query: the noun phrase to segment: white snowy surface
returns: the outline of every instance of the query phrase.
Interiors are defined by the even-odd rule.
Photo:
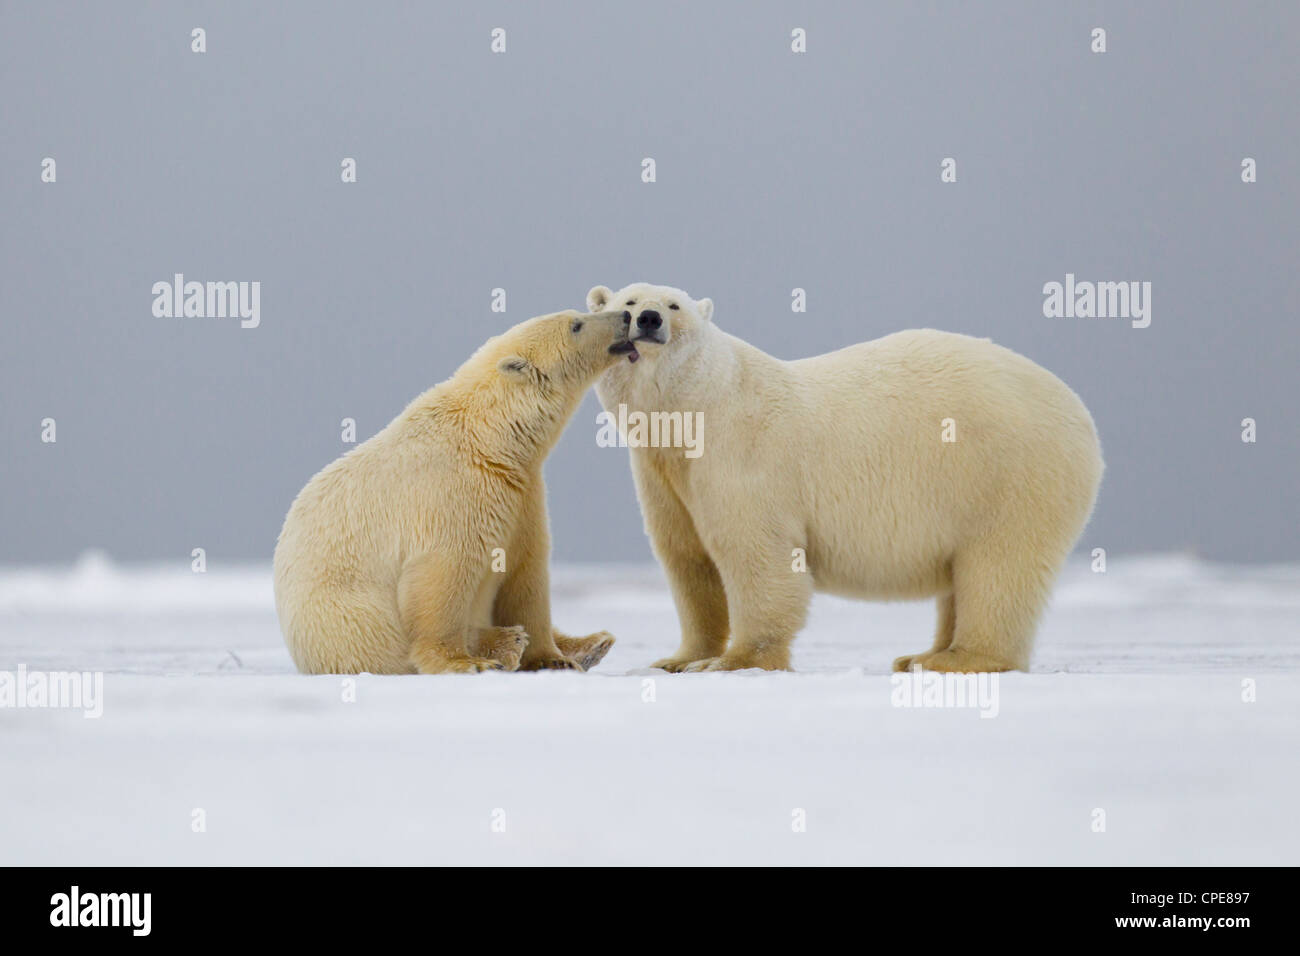
[[[894,656],[927,648],[934,621],[931,604],[876,604],[819,597],[794,652],[798,672],[668,675],[645,666],[674,649],[678,633],[673,606],[658,568],[554,568],[554,621],[571,634],[608,628],[619,643],[592,673],[358,678],[356,703],[343,702],[342,678],[297,676],[280,640],[267,569],[123,568],[90,556],[71,569],[0,569],[0,671],[103,671],[103,716],[88,720],[75,710],[0,708],[0,864],[694,863],[723,864],[1300,864],[1300,566],[1223,567],[1167,556],[1112,561],[1105,575],[1080,564],[1069,568],[1040,630],[1033,673],[1000,676],[997,717],[982,719],[978,710],[893,707],[889,665]],[[206,833],[191,831],[196,807],[206,814]],[[806,813],[806,833],[791,829],[796,808]],[[1106,811],[1105,833],[1091,828],[1097,808]],[[1255,681],[1257,701],[1242,701],[1246,679]]]

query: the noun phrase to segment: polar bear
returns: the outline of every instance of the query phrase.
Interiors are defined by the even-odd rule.
[[[803,626],[813,590],[876,600],[938,597],[938,625],[931,650],[896,659],[894,668],[961,672],[1027,669],[1037,622],[1054,579],[1091,513],[1104,467],[1094,423],[1082,401],[1052,373],[989,340],[931,330],[903,331],[821,356],[782,361],[715,327],[711,299],[696,300],[677,288],[638,283],[614,292],[600,285],[588,293],[589,309],[628,309],[634,314],[633,342],[640,362],[615,364],[597,381],[597,394],[612,418],[701,415],[703,440],[691,455],[676,447],[633,447],[630,460],[647,533],[670,583],[682,630],[678,651],[653,665],[669,670],[789,669],[791,639]]]
[[[628,311],[614,310],[588,315],[570,311],[531,319],[488,341],[448,380],[423,393],[379,433],[323,469],[303,489],[290,507],[273,557],[276,606],[286,643],[299,670],[309,673],[435,673],[548,668],[584,670],[602,658],[614,641],[605,631],[579,639],[553,632],[550,615],[548,562],[550,546],[542,465],[588,387],[601,372],[630,353]]]

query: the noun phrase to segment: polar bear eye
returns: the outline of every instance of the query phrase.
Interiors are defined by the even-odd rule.
[[[632,306],[636,305],[635,300],[628,300],[626,303],[627,306]]]
[[[669,307],[672,310],[678,310],[679,306],[676,304],[670,304]]]
[[[576,333],[580,332],[583,326],[583,322],[580,320],[575,320],[572,324],[571,329],[572,333],[576,334]]]

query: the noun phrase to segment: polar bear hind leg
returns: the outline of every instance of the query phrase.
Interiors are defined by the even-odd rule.
[[[384,594],[376,590],[361,588],[338,593],[323,593],[310,602],[301,602],[291,615],[285,615],[285,632],[290,653],[300,672],[308,674],[410,674],[416,671],[402,650],[403,640],[400,626],[391,610],[385,607]]]
[[[615,638],[608,631],[602,631],[578,638],[568,636],[557,630],[553,630],[554,641],[558,649],[563,656],[577,664],[585,671],[595,666],[604,658],[615,642]]]
[[[948,649],[952,644],[955,634],[955,593],[950,590],[937,597],[937,608],[938,616],[934,641],[929,653],[934,654]],[[916,654],[897,658],[893,664],[893,670],[898,671],[910,670],[914,660],[924,655]]]
[[[940,599],[939,628],[935,645],[930,652],[898,658],[894,663],[894,670],[922,669],[951,672],[993,672],[1028,669],[1036,627],[1064,558],[1045,558],[1043,550],[1025,546],[1024,538],[1005,533],[975,545],[953,560],[954,587],[950,606]],[[952,636],[949,645],[939,647],[950,619]]]

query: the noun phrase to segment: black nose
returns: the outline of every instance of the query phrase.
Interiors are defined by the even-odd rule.
[[[652,310],[645,310],[637,317],[637,325],[639,329],[650,330],[659,329],[662,323],[662,319],[659,312]]]
[[[625,325],[629,325],[632,317],[629,311],[625,310],[622,314],[623,321]]]

